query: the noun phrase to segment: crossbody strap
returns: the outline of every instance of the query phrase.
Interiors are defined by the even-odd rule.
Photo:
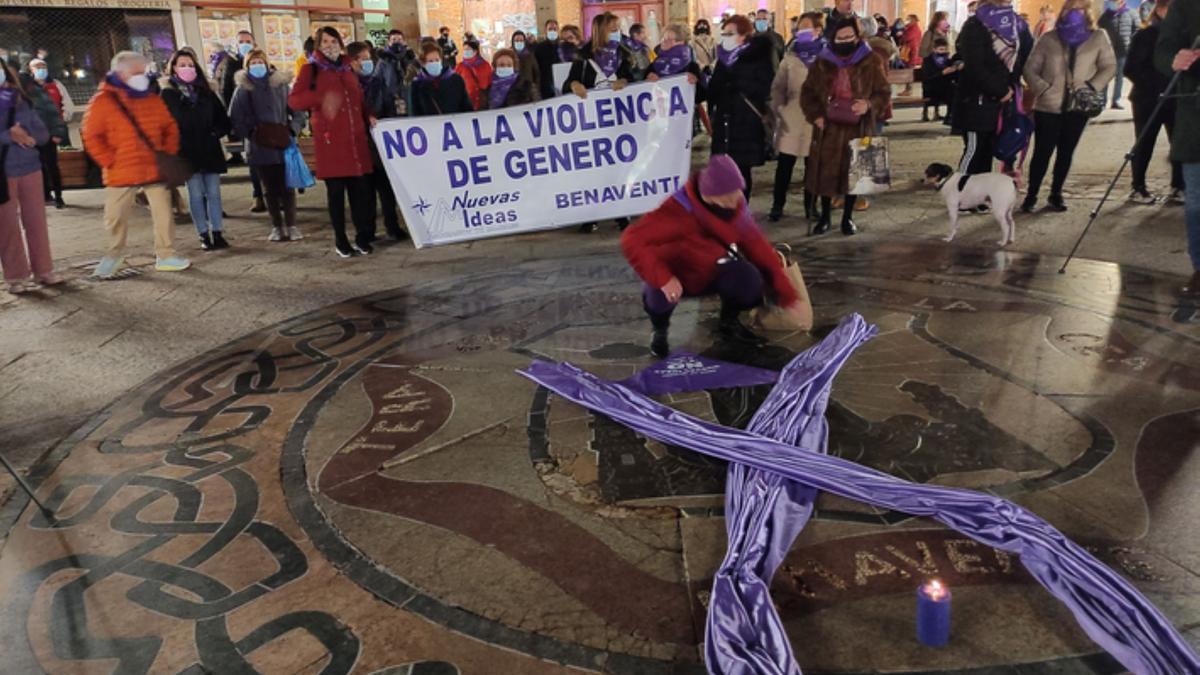
[[[154,145],[133,116],[129,110],[120,99],[119,95],[112,93],[111,96],[113,100],[127,119],[131,124],[142,142],[154,153],[160,152]]]

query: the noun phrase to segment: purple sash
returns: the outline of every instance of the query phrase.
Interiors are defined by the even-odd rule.
[[[515,73],[507,78],[502,78],[494,75],[489,93],[489,109],[498,109],[504,107],[505,102],[509,92],[519,77]]]
[[[661,77],[665,77],[677,74],[684,71],[692,62],[692,53],[690,47],[685,44],[679,44],[674,47],[658,53],[656,58],[651,65],[651,70]]]

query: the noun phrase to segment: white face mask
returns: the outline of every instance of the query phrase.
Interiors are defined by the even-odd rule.
[[[149,78],[144,74],[139,74],[130,77],[125,83],[132,89],[136,91],[141,92],[148,90],[150,83]]]
[[[738,47],[737,36],[726,36],[721,38],[721,44],[723,48],[727,51],[731,51]]]
[[[558,31],[554,30],[549,30],[546,35],[548,40],[553,41],[558,39]]]

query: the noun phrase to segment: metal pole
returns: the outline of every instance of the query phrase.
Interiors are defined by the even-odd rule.
[[[1169,94],[1177,86],[1183,73],[1182,71],[1176,71],[1164,92],[1160,96],[1157,104],[1141,133],[1140,133],[1131,149],[1126,154],[1120,168],[1112,180],[1097,206],[1093,210],[1084,229],[1078,238],[1059,271],[1059,274],[1065,274],[1066,268],[1073,258],[1114,188],[1121,175],[1135,155],[1137,149],[1145,139],[1148,131],[1153,127],[1152,122],[1157,118],[1168,99],[1177,98]]]
[[[43,513],[48,514],[52,513],[36,497],[33,490],[8,461],[0,453],[0,461],[6,470],[11,474],[18,484]]]

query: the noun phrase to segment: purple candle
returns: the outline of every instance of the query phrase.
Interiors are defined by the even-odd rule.
[[[922,645],[933,647],[943,647],[949,642],[950,628],[951,594],[949,589],[936,579],[917,587],[917,638]]]

